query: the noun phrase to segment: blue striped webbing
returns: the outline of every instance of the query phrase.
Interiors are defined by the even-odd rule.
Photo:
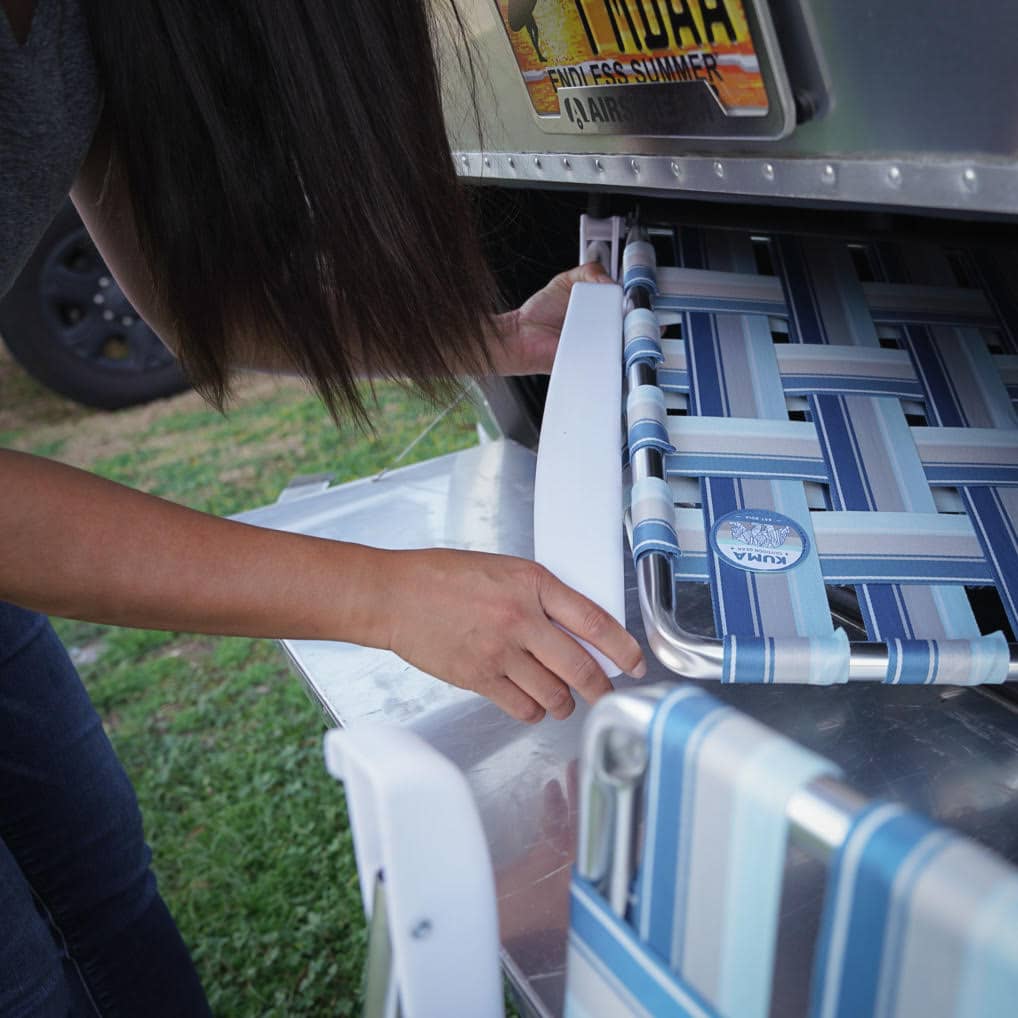
[[[810,1018],[983,1018],[1014,1013],[1018,1000],[1018,871],[979,846],[893,804],[876,802],[855,817],[845,840],[830,863],[823,917],[814,964]]]
[[[681,542],[675,576],[711,580],[716,629],[726,640],[726,661],[742,661],[743,668],[725,667],[727,681],[832,681],[847,677],[846,659],[827,676],[792,674],[782,666],[781,640],[793,636],[843,654],[824,606],[823,582],[855,583],[869,638],[890,643],[888,682],[993,682],[1007,676],[1007,646],[1001,633],[982,636],[961,585],[994,583],[1014,626],[1018,625],[1018,443],[1009,371],[1018,379],[1018,356],[990,354],[976,326],[1002,318],[1007,350],[1014,351],[1013,320],[1018,303],[995,276],[985,296],[928,277],[917,287],[900,271],[887,282],[859,284],[845,247],[829,241],[781,239],[771,246],[781,278],[757,276],[748,237],[686,229],[679,234],[681,269],[655,269],[656,309],[682,315],[683,341],[663,340],[658,376],[662,391],[688,397],[690,417],[665,419],[672,452],[665,455],[666,471],[674,486],[698,477],[706,534],[717,520],[738,508],[773,509],[795,520],[811,540],[805,564],[782,576],[749,574],[720,559],[707,541]],[[803,397],[810,412],[807,443],[790,433],[785,397]],[[907,322],[905,350],[881,348],[874,321]],[[938,500],[965,508],[970,523],[945,529],[938,518]],[[828,485],[830,503],[818,538],[813,527],[816,483]],[[774,346],[767,314],[787,313],[789,344]],[[932,427],[910,427],[904,415],[924,400]],[[897,553],[891,546],[901,518],[913,513],[915,525]],[[986,279],[993,273],[980,261],[972,273]],[[872,515],[872,524],[859,526],[856,517]],[[726,305],[726,274],[734,283]]]

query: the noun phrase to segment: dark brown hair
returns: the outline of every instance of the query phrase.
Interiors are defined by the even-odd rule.
[[[443,120],[434,45],[440,22],[465,35],[453,0],[438,12],[425,0],[88,0],[88,21],[105,96],[105,117],[112,135],[111,172],[129,191],[140,241],[161,313],[173,321],[183,364],[200,391],[219,407],[228,395],[230,368],[248,343],[270,343],[313,384],[334,416],[344,409],[363,421],[365,410],[356,379],[363,374],[406,379],[435,399],[447,393],[456,374],[483,372],[491,362],[483,340],[494,305],[494,287],[484,263],[467,199],[456,177]]]

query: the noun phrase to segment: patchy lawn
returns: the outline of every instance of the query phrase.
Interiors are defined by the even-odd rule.
[[[321,759],[322,721],[272,642],[117,629],[57,619],[56,626],[68,645],[141,801],[160,885],[191,949],[217,1016],[358,1014],[365,938],[355,866],[340,789],[325,774]],[[192,393],[115,414],[88,411],[47,393],[12,364],[0,344],[0,445],[54,458],[208,512],[228,514],[270,502],[295,474],[332,471],[339,482],[381,470],[435,417],[436,409],[387,384],[378,385],[377,434],[368,437],[347,426],[339,429],[300,383],[253,376],[243,380],[230,415],[221,418]],[[475,440],[475,414],[465,405],[435,428],[404,463],[472,445]]]

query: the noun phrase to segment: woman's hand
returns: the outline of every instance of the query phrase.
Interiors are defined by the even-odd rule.
[[[522,559],[465,551],[429,549],[388,553],[384,589],[391,593],[387,599],[385,644],[408,662],[454,685],[480,693],[516,719],[531,723],[541,720],[546,712],[558,719],[567,718],[574,708],[571,688],[591,703],[613,688],[596,661],[558,626],[562,626],[595,646],[626,672],[641,678],[647,670],[637,641],[605,611],[561,582],[539,564]]]
[[[501,336],[500,342],[493,344],[493,356],[498,373],[503,375],[548,374],[552,367],[573,284],[579,282],[612,282],[599,262],[591,262],[555,276],[545,287],[533,295],[519,309],[497,317]]]

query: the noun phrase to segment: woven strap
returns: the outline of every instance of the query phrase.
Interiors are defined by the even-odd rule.
[[[607,903],[588,882],[574,874],[571,887],[565,1018],[602,1018],[606,1015],[629,1018],[719,1018],[718,1014],[698,994],[675,977],[661,959],[636,937],[629,925],[613,915]]]
[[[995,428],[1016,433],[1018,422],[1006,384],[996,370],[982,334],[973,329],[911,325],[903,330],[906,345],[916,364],[921,366],[921,375],[927,399],[927,411],[933,423],[946,428]],[[998,487],[963,486],[959,491],[994,573],[995,582],[1013,629],[1018,633],[1018,490]],[[888,244],[880,250],[885,270],[892,279],[909,280],[915,273],[936,282],[949,276],[949,267],[942,253],[922,247],[905,256]],[[993,292],[995,305],[1007,312],[1003,320],[993,323],[1004,327],[1003,337],[1014,350],[1013,319],[1006,292],[997,280]]]
[[[808,402],[831,478],[830,497],[834,510],[937,512],[901,406],[896,400],[846,395],[816,395]],[[879,341],[846,250],[827,241],[783,239],[778,243],[791,312],[790,337],[795,343],[842,344],[879,348]],[[979,638],[979,631],[964,591],[959,587],[904,587],[870,584],[859,587],[859,604],[872,640],[913,639],[919,634],[932,639]]]
[[[836,773],[833,765],[694,688],[681,687],[657,706],[648,736],[650,761],[646,784],[644,851],[638,878],[634,925],[641,939],[689,986],[729,1018],[764,1018],[768,1013],[787,835],[786,804],[795,791],[819,775]]]
[[[636,308],[627,313],[624,320],[624,347],[623,358],[627,372],[635,363],[644,363],[655,367],[663,361],[664,356],[660,342],[660,328],[656,315],[650,309]]]
[[[804,532],[811,547],[793,571],[764,574],[739,569],[712,549],[708,554],[708,566],[714,591],[715,623],[718,633],[743,637],[814,637],[825,640],[834,634],[818,559],[812,544],[809,511],[802,485],[775,475],[756,474],[751,469],[728,478],[723,470],[702,477],[700,500],[704,508],[704,527],[709,533],[720,519],[746,508],[778,513],[794,521]],[[699,434],[704,437],[720,417],[758,418],[763,428],[781,428],[788,424],[778,365],[767,319],[760,314],[715,316],[701,311],[689,311],[683,321],[690,386],[690,414],[711,419]],[[734,275],[741,279],[757,278],[737,275],[754,263],[749,239],[729,234],[711,246],[711,263],[727,271],[709,275]],[[708,256],[702,235],[694,235],[684,249],[684,260],[702,265]],[[692,417],[675,419],[676,432],[688,423],[694,430],[699,423]]]
[[[643,448],[652,448],[664,452],[672,451],[667,424],[667,411],[663,394],[658,387],[650,385],[641,385],[632,389],[627,399],[627,411],[629,449],[630,457]]]
[[[632,357],[655,369],[658,385],[637,387],[630,406],[630,448],[651,447],[661,452],[673,502],[701,505],[701,527],[688,518],[694,510],[676,507],[669,528],[661,485],[633,523],[638,555],[663,550],[673,558],[676,579],[710,581],[717,632],[725,644],[724,678],[729,681],[840,682],[847,673],[844,638],[834,634],[823,584],[854,584],[869,639],[889,644],[887,682],[1002,682],[1009,668],[1003,634],[981,634],[963,585],[994,585],[1018,629],[1018,433],[1012,399],[1018,390],[1018,350],[1014,336],[1018,302],[989,260],[974,260],[968,270],[984,289],[958,288],[942,253],[910,248],[911,264],[891,247],[882,253],[881,278],[859,282],[846,244],[820,239],[779,238],[770,245],[778,276],[758,275],[750,238],[736,234],[683,229],[679,234],[680,268],[655,267],[652,246],[642,242],[630,260],[633,281],[654,279],[654,315],[636,312],[627,331]],[[683,341],[658,338],[664,321],[681,321]],[[1002,333],[993,355],[981,330],[993,324]],[[794,546],[788,555],[770,550],[792,533]],[[807,410],[803,420],[789,420],[789,406]],[[905,415],[923,413],[929,421],[918,426]],[[902,335],[901,350],[880,345]]]
[[[874,803],[856,817],[844,843],[832,860],[814,969],[811,1018],[917,1018],[983,1018],[1014,1013],[1018,996],[1018,872],[973,842],[938,827],[896,805]]]
[[[638,562],[641,557],[652,552],[660,552],[675,558],[681,557],[680,546],[674,524],[674,510],[670,488],[664,479],[648,477],[635,482],[631,492],[631,515],[633,526],[632,548],[634,559]]]

